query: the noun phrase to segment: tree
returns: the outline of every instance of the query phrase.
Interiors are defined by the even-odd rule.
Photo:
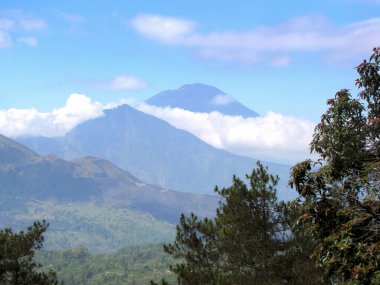
[[[364,61],[357,68],[360,77],[355,83],[360,89],[357,98],[353,98],[347,89],[339,90],[333,99],[328,100],[329,109],[321,116],[321,122],[316,126],[315,131],[311,144],[311,151],[316,153],[321,157],[315,162],[308,160],[296,164],[292,169],[292,178],[290,183],[300,194],[299,202],[303,208],[302,214],[299,218],[299,223],[317,242],[313,255],[323,270],[325,280],[337,284],[380,284],[380,139],[380,48],[375,48],[368,62]]]
[[[14,233],[9,227],[0,231],[0,283],[6,285],[56,285],[60,283],[57,280],[56,275],[53,271],[45,272],[41,270],[42,265],[35,262],[34,257],[35,251],[41,249],[44,240],[43,233],[47,230],[48,225],[45,221],[32,223],[34,224],[29,227],[27,232],[21,231],[18,233]]]
[[[292,232],[292,224],[295,219],[294,208],[282,202],[278,202],[276,196],[276,186],[278,178],[268,173],[268,169],[258,162],[257,166],[247,178],[249,182],[248,186],[241,180],[233,176],[233,186],[214,190],[222,197],[214,219],[205,218],[200,220],[194,213],[187,217],[182,214],[177,230],[176,240],[172,243],[164,246],[164,250],[174,257],[181,261],[170,269],[178,275],[178,284],[303,284],[318,284],[318,273],[314,266],[310,266],[309,252],[303,248],[311,246],[310,238],[306,241],[301,233]],[[304,274],[298,269],[301,262],[305,269]]]

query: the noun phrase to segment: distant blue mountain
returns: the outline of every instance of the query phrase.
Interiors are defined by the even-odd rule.
[[[181,213],[195,212],[201,217],[214,215],[219,199],[216,195],[203,195],[173,191],[145,183],[131,174],[100,158],[88,157],[67,161],[52,155],[46,156],[41,156],[24,146],[0,134],[0,228],[11,227],[15,230],[24,229],[35,220],[47,219],[51,225],[46,237],[47,247],[51,248],[74,247],[83,246],[91,250],[105,252],[127,246],[156,243],[171,241],[175,235],[175,227],[171,224],[176,224]]]
[[[145,101],[148,104],[160,107],[175,107],[180,108],[194,112],[201,112],[208,113],[213,111],[217,111],[224,114],[235,116],[239,115],[243,117],[257,117],[258,114],[240,103],[231,96],[216,88],[205,84],[195,83],[197,84],[191,84],[185,85],[175,90],[170,90],[162,92],[152,97]]]
[[[43,155],[53,153],[61,157],[68,159],[85,156],[101,157],[132,173],[144,181],[178,191],[208,194],[212,194],[215,185],[228,186],[232,184],[232,176],[235,174],[242,178],[254,168],[257,160],[232,154],[228,152],[212,147],[186,131],[180,130],[162,120],[139,111],[127,105],[123,105],[114,109],[106,110],[104,116],[84,122],[63,137],[49,138],[37,137],[21,138],[17,140]],[[295,196],[290,190],[285,190],[289,174],[290,167],[273,163],[266,163],[274,174],[278,174],[282,179],[282,190],[279,196],[283,199]]]
[[[181,212],[189,213],[193,211],[200,212],[200,216],[211,216],[217,205],[218,199],[213,195],[199,195],[172,191],[159,186],[147,184],[126,171],[119,168],[106,160],[93,157],[84,157],[69,161],[61,159],[55,155],[40,156],[28,148],[0,134],[0,179],[1,183],[0,194],[0,214],[5,205],[4,199],[14,198],[27,201],[32,199],[45,200],[53,199],[58,202],[84,202],[93,201],[101,205],[112,205],[120,207],[128,207],[151,215],[158,219],[176,223]]]

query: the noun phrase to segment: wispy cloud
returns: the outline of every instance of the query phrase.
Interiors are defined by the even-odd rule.
[[[195,26],[193,22],[183,19],[166,17],[159,15],[139,15],[131,21],[131,26],[139,33],[151,39],[166,43],[173,44],[182,44],[187,40],[187,36],[191,36],[194,30]]]
[[[211,104],[218,105],[227,105],[235,101],[235,100],[232,96],[225,94],[221,94],[216,96],[212,99]]]
[[[368,4],[372,5],[372,4],[376,5],[380,5],[380,0],[346,0],[346,2],[351,3],[359,4],[357,3],[364,4]]]
[[[189,46],[196,48],[196,53],[201,57],[226,61],[236,61],[246,64],[252,64],[263,61],[276,65],[285,65],[289,63],[294,52],[322,52],[331,60],[346,60],[366,52],[375,45],[380,37],[380,18],[374,18],[344,25],[335,25],[323,17],[309,16],[294,18],[276,25],[256,27],[246,31],[228,31],[209,33],[203,33],[196,30],[196,24],[191,21],[179,18],[166,17],[159,15],[139,15],[131,21],[131,25],[139,34],[152,40],[171,45]]]
[[[6,48],[11,46],[12,44],[12,40],[9,34],[5,32],[0,30],[0,48]]]
[[[310,157],[309,150],[309,145],[313,133],[314,125],[312,122],[306,120],[271,112],[269,112],[264,116],[253,118],[245,118],[238,116],[229,116],[217,112],[207,113],[197,113],[177,108],[162,108],[144,104],[136,106],[139,110],[167,121],[175,127],[188,131],[212,146],[230,151],[237,154],[263,159],[287,163],[291,163],[297,161]]]
[[[146,82],[134,76],[130,76],[120,75],[121,76],[116,76],[112,81],[107,84],[108,88],[112,90],[137,90],[146,88],[148,86]]]
[[[56,13],[58,14],[57,15],[64,20],[72,24],[82,24],[87,22],[87,21],[84,16],[77,14],[73,14],[67,13],[60,11]]]
[[[34,31],[44,29],[46,26],[46,22],[40,19],[27,18],[19,19],[19,23],[21,28],[27,31]]]
[[[37,32],[46,28],[47,24],[44,20],[33,16],[28,15],[21,10],[0,10],[0,48],[7,48],[12,46],[14,42],[12,38],[16,36],[18,40],[15,42],[20,42],[26,44],[30,46],[36,46],[38,42],[35,36],[29,34],[33,32]]]
[[[73,14],[60,11],[56,12],[57,17],[65,21],[68,25],[68,27],[66,31],[71,34],[83,34],[82,25],[87,23],[87,19],[83,16],[78,14]]]
[[[15,21],[11,19],[7,18],[0,18],[0,29],[4,30],[8,30],[12,29],[15,25]]]
[[[17,41],[25,44],[29,46],[33,47],[37,46],[38,42],[38,41],[35,37],[29,36],[27,37],[22,37],[17,39]]]
[[[42,19],[28,14],[21,10],[13,9],[15,10],[0,10],[0,29],[9,31],[13,31],[17,30],[22,31],[36,31],[44,29],[47,27],[47,23]]]
[[[144,89],[148,87],[148,84],[143,80],[135,76],[129,75],[119,75],[117,76],[116,76],[111,80],[107,82],[95,82],[93,81],[89,82],[89,85],[97,89],[102,89],[116,91],[120,91],[139,90]]]

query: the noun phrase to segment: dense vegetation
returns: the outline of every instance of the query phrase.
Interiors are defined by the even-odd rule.
[[[50,251],[40,251],[37,257],[40,262],[46,265],[46,267],[57,272],[57,276],[68,285],[119,285],[130,284],[132,285],[149,284],[150,280],[160,280],[163,278],[174,282],[175,278],[174,273],[168,271],[169,264],[173,262],[172,258],[163,252],[161,243],[154,245],[149,245],[130,247],[125,248],[113,253],[105,254],[93,254],[83,248],[79,248],[70,250]]]
[[[329,107],[316,128],[310,148],[322,158],[316,162],[307,160],[294,166],[292,170],[292,183],[301,196],[299,204],[302,208],[303,214],[299,220],[306,230],[317,242],[314,253],[319,265],[323,270],[325,280],[337,284],[380,284],[380,190],[379,186],[380,172],[380,48],[375,48],[374,52],[369,61],[365,61],[356,68],[360,76],[356,83],[361,90],[356,98],[353,98],[348,90],[344,89],[338,92],[333,99],[328,100]]]
[[[267,168],[258,162],[257,168],[247,177],[248,185],[238,178],[233,177],[233,186],[215,190],[222,198],[221,202],[214,219],[199,219],[194,213],[189,217],[182,215],[177,230],[175,242],[164,245],[164,250],[175,258],[179,258],[180,262],[169,268],[178,276],[178,284],[252,284],[319,284],[320,274],[310,257],[313,241],[304,236],[303,232],[292,229],[296,217],[299,213],[297,208],[293,208],[291,204],[277,201],[276,192],[276,186],[278,178],[268,173]],[[161,283],[166,284],[167,280]]]
[[[11,217],[12,219],[12,224],[16,225],[13,230],[19,230],[28,226],[37,220],[47,219],[50,224],[49,230],[46,232],[45,237],[44,247],[51,249],[84,247],[93,252],[106,252],[115,251],[123,247],[155,243],[166,242],[172,240],[175,235],[175,227],[171,224],[158,220],[147,214],[123,207],[115,207],[103,205],[99,205],[94,202],[85,203],[75,202],[60,203],[56,201],[42,201],[34,200],[33,202],[23,203],[16,207],[3,210],[0,214],[0,224],[2,221],[2,217],[5,221]],[[13,200],[9,202],[13,205]]]

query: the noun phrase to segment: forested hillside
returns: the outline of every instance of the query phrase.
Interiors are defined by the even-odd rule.
[[[44,264],[46,268],[56,270],[58,278],[68,285],[123,285],[128,284],[133,285],[150,284],[150,280],[158,281],[164,278],[174,283],[176,278],[174,273],[168,270],[168,266],[173,262],[173,259],[162,251],[162,244],[156,244],[133,247],[128,247],[113,253],[103,254],[94,254],[83,248],[79,248],[70,250],[50,251],[42,251],[38,253],[37,260]]]

